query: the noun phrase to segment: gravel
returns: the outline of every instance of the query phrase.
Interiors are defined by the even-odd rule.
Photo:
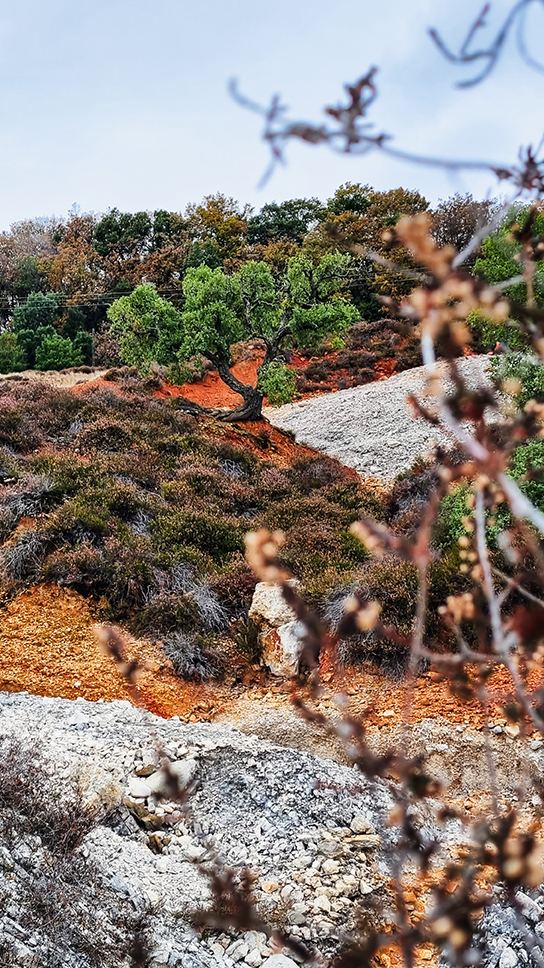
[[[451,437],[421,418],[415,418],[406,400],[409,394],[420,396],[426,376],[426,367],[419,367],[392,376],[385,380],[275,408],[266,408],[264,412],[272,424],[282,429],[293,431],[298,442],[311,446],[328,454],[367,477],[390,481],[413,465],[417,458],[424,456],[436,442],[451,447]],[[482,385],[491,386],[489,374],[489,356],[478,356],[462,359],[458,364],[469,388],[474,389]]]

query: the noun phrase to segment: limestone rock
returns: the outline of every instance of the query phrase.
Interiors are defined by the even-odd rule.
[[[303,647],[303,638],[305,631],[303,624],[297,621],[293,621],[282,625],[268,633],[264,638],[263,661],[272,674],[289,678],[296,676],[298,672],[299,662]]]
[[[282,954],[276,954],[278,955],[273,955],[265,960],[262,964],[262,968],[298,968],[297,963],[290,958]]]
[[[284,600],[279,585],[260,582],[256,586],[248,615],[259,625],[266,625],[275,628],[292,622],[297,618]],[[299,583],[293,579],[288,583],[298,589]]]

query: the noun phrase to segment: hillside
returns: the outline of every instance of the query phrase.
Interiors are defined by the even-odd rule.
[[[406,713],[405,652],[398,642],[362,634],[338,643],[334,626],[345,596],[356,586],[381,599],[385,617],[408,636],[417,604],[412,565],[387,558],[373,562],[349,532],[349,524],[363,515],[391,524],[399,535],[409,535],[435,483],[434,470],[423,463],[407,478],[392,484],[393,475],[424,455],[432,440],[403,404],[405,392],[422,386],[418,369],[350,390],[314,396],[284,408],[269,408],[266,421],[230,424],[198,412],[199,396],[167,385],[155,377],[143,380],[127,369],[85,375],[72,386],[55,386],[56,378],[3,380],[0,386],[2,584],[0,690],[77,701],[76,728],[89,729],[82,700],[104,703],[105,724],[118,720],[114,699],[139,705],[167,721],[214,722],[215,740],[263,755],[255,740],[236,739],[230,729],[347,765],[343,744],[321,726],[302,722],[291,710],[292,683],[270,674],[261,663],[256,629],[247,615],[256,583],[243,558],[243,534],[262,525],[287,532],[281,559],[297,577],[330,631],[320,661],[323,688],[317,697],[303,683],[299,693],[320,714],[338,719],[337,695],[345,694],[351,713],[364,720],[369,746],[377,756],[404,742],[402,724]],[[425,756],[431,771],[451,783],[446,803],[466,819],[487,816],[493,782],[485,764],[489,728],[503,811],[514,802],[522,778],[536,790],[543,757],[539,735],[529,729],[530,752],[527,756],[522,732],[509,724],[504,709],[512,690],[508,673],[499,667],[488,680],[489,702],[485,712],[475,697],[461,699],[453,685],[429,672],[417,677],[411,699],[410,753]],[[152,895],[171,905],[168,871],[178,864],[175,845],[152,846],[164,860],[149,859],[145,836],[128,827],[124,806],[116,806],[124,838],[112,883],[123,882],[136,897],[144,879]],[[442,635],[440,648],[452,648],[436,620],[436,609],[453,590],[462,588],[456,537],[443,528],[437,536],[446,552],[432,565],[428,619],[432,634]],[[188,935],[171,947],[183,965],[230,967],[239,935],[212,934],[209,947],[193,946]],[[128,684],[98,648],[94,627],[105,619],[122,625],[127,657],[142,668],[136,687]],[[325,902],[290,922],[298,937],[314,939],[324,956],[335,949],[335,917],[324,917]],[[349,878],[339,889],[326,877],[290,900],[303,905],[319,883],[341,912],[353,903]],[[93,861],[103,868],[111,849],[108,825],[88,836]],[[289,968],[259,938],[259,954],[241,964]],[[371,864],[361,881],[375,901],[383,895],[384,883]],[[279,887],[262,887],[281,906],[283,885],[300,891],[291,868],[282,871]],[[484,373],[488,357],[466,359],[460,364],[474,386]],[[121,908],[104,898],[104,925],[113,924]],[[233,856],[244,855],[254,841],[238,832]],[[226,403],[213,397],[213,373],[194,389],[209,392],[208,404]],[[360,459],[359,428],[365,433],[365,452],[372,450],[372,465]],[[341,795],[337,815],[355,810],[351,795]],[[130,770],[140,769],[137,750],[122,782],[131,785]],[[509,950],[523,950],[517,934],[509,931]],[[170,932],[168,912],[151,929]],[[398,953],[392,948],[380,964],[396,966]],[[420,963],[435,962],[429,946],[420,951]],[[191,850],[200,844],[201,827],[192,829]],[[532,691],[541,684],[537,674],[529,681]],[[414,918],[420,910],[409,890]],[[187,834],[176,830],[185,851]]]

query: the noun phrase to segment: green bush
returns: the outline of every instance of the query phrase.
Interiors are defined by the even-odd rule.
[[[476,349],[481,351],[494,348],[497,342],[503,343],[515,350],[524,350],[531,344],[528,335],[519,328],[518,324],[511,320],[497,321],[485,316],[482,312],[475,310],[468,315],[467,322],[473,334],[473,341]]]
[[[538,358],[527,353],[511,353],[492,358],[492,379],[501,388],[506,380],[519,382],[519,390],[510,393],[519,408],[523,409],[528,400],[533,399],[544,403],[544,365]]]
[[[220,565],[231,552],[243,551],[245,528],[235,524],[207,514],[200,514],[189,511],[174,510],[168,514],[159,516],[153,525],[152,529],[160,548],[166,545],[173,549],[186,545],[193,546],[207,554]]]
[[[291,402],[294,398],[295,394],[296,380],[294,372],[284,364],[278,361],[274,361],[268,365],[260,372],[258,383],[259,387],[266,396],[271,406],[279,406]]]
[[[82,365],[84,361],[83,355],[68,337],[65,338],[56,333],[44,336],[35,353],[35,368],[40,371],[53,370],[59,370]]]
[[[188,383],[196,383],[201,381],[206,374],[206,367],[204,357],[197,355],[184,362],[174,362],[168,367],[166,372],[167,380],[175,386],[183,386]]]
[[[26,359],[24,349],[19,343],[15,333],[8,331],[0,334],[0,373],[4,373],[19,372],[25,369],[26,363]]]

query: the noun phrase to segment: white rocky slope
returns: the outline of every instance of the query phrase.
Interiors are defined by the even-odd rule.
[[[265,415],[275,426],[294,432],[297,441],[321,450],[364,475],[388,481],[407,470],[437,442],[447,446],[451,445],[451,438],[421,418],[415,418],[406,400],[409,394],[420,395],[426,376],[425,367],[419,367],[392,376],[388,379],[278,407],[265,409]],[[491,384],[488,372],[489,356],[474,356],[458,361],[461,371],[470,388]]]
[[[64,791],[78,781],[84,800],[97,804],[102,813],[73,855],[62,855],[40,831],[10,830],[5,809],[0,809],[0,964],[52,968],[129,967],[131,941],[139,927],[148,941],[147,968],[231,968],[297,968],[288,953],[274,954],[263,933],[218,931],[197,935],[190,928],[190,912],[210,903],[209,885],[203,871],[212,857],[238,871],[248,866],[254,873],[257,907],[268,922],[283,927],[318,953],[313,965],[325,966],[357,916],[358,909],[385,898],[395,852],[394,832],[386,824],[393,801],[388,783],[367,781],[350,768],[241,733],[225,725],[180,723],[143,713],[126,702],[96,703],[0,693],[0,775],[6,780],[6,748],[15,749],[28,768],[28,755],[44,757],[48,771],[42,796],[63,803]],[[487,929],[480,963],[486,968],[541,964],[544,911],[542,900],[520,895],[531,935],[520,935],[519,922],[499,901],[486,917]],[[156,801],[158,748],[182,780],[193,784],[187,808],[180,815],[174,801]],[[429,814],[419,822],[425,840],[439,834],[447,846],[460,841],[460,829],[454,824],[439,832]],[[34,782],[30,770],[23,783]]]
[[[5,964],[91,966],[99,950],[98,965],[129,965],[126,945],[137,922],[144,917],[151,948],[150,968],[164,965],[203,968],[239,964],[243,967],[289,968],[294,962],[276,960],[263,935],[212,934],[204,941],[190,932],[188,912],[209,903],[208,881],[197,864],[217,853],[222,862],[238,870],[248,866],[256,873],[256,896],[261,913],[327,955],[353,920],[357,905],[382,894],[390,863],[386,850],[392,834],[383,824],[393,802],[386,784],[365,781],[346,767],[296,751],[283,749],[222,725],[187,724],[142,713],[126,702],[96,703],[0,693],[0,773],[7,739],[15,737],[19,749],[37,751],[48,761],[54,793],[62,799],[64,786],[78,781],[86,799],[107,807],[108,815],[89,831],[74,858],[62,859],[45,847],[38,832],[9,838],[1,812],[4,833],[0,839],[0,963]],[[188,811],[177,817],[175,803],[157,803],[151,792],[157,788],[157,743],[184,781],[194,782]]]

